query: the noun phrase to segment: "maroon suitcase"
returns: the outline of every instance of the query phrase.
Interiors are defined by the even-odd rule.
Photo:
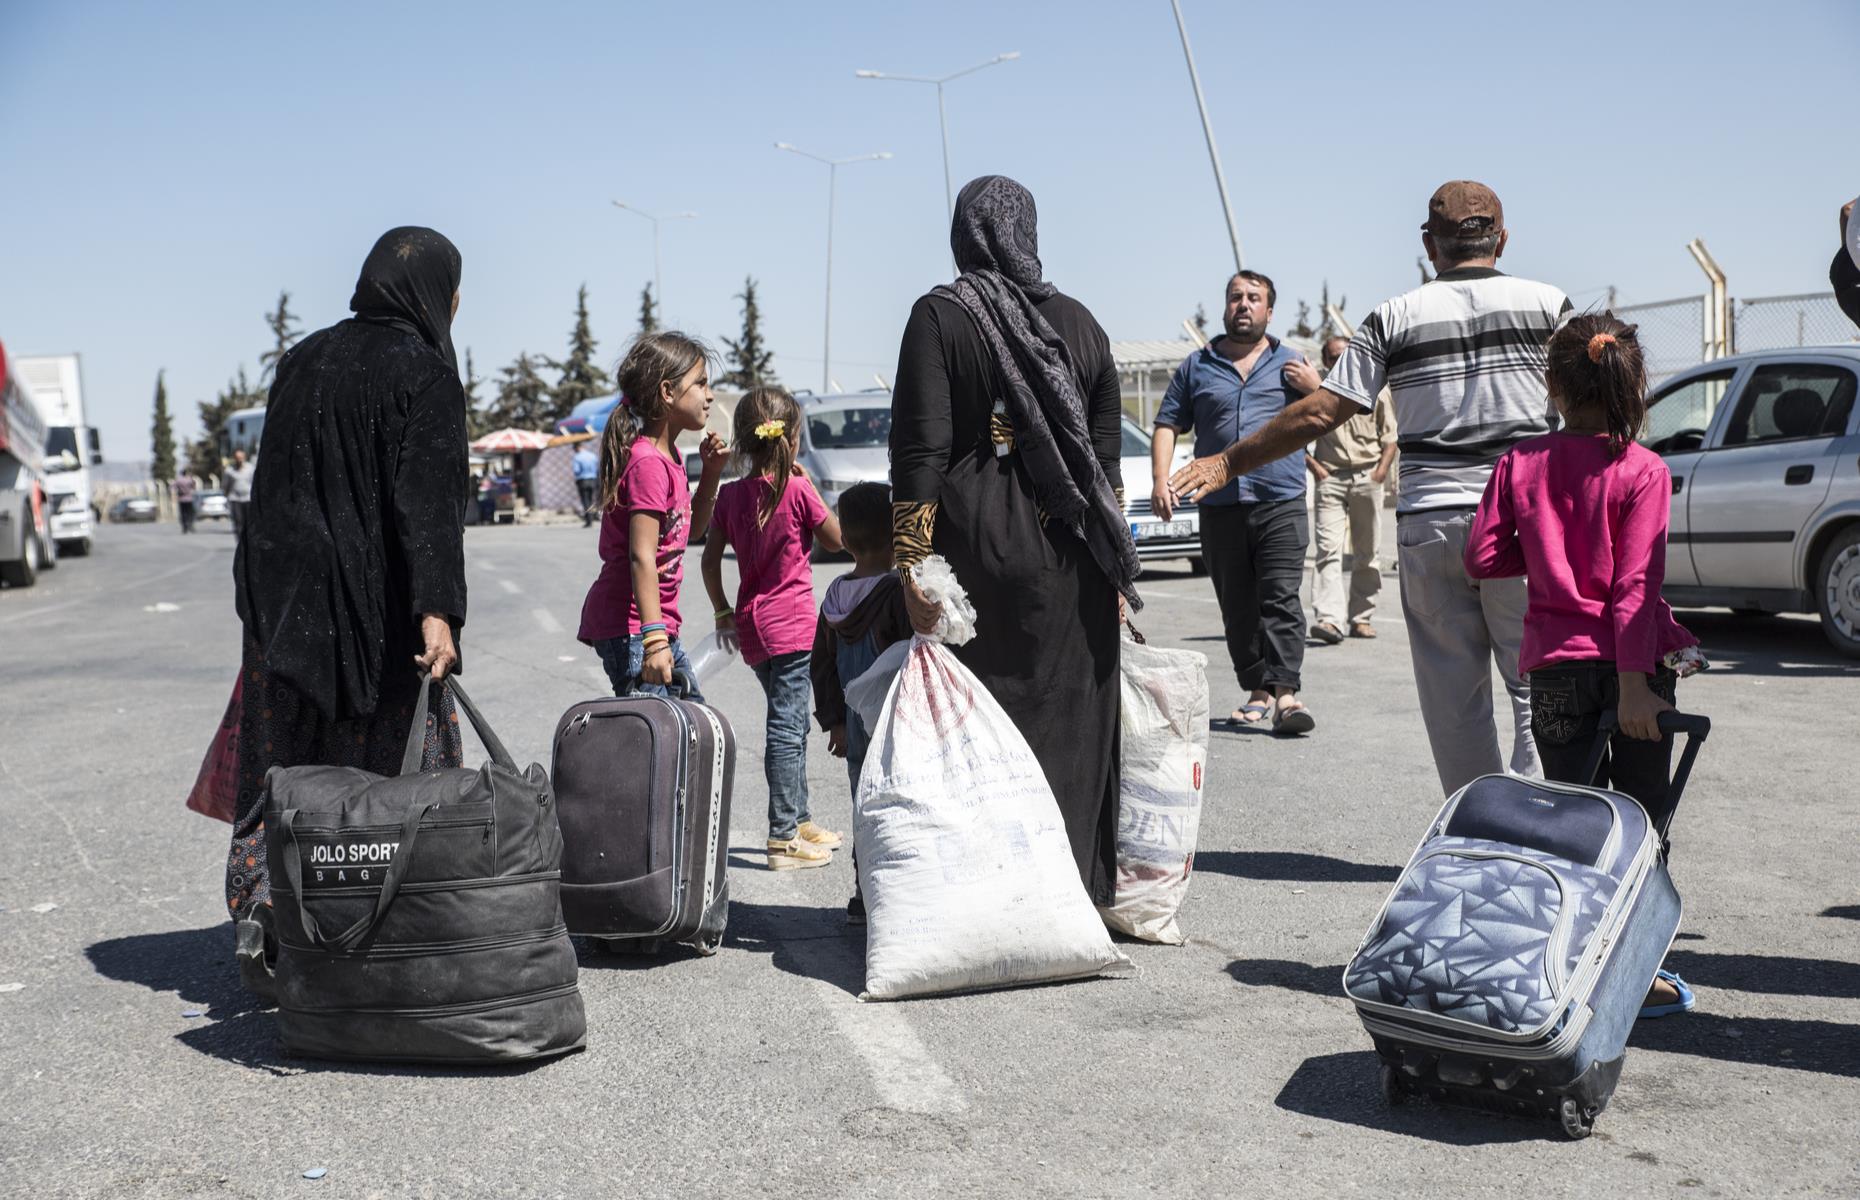
[[[708,706],[681,698],[636,695],[595,699],[575,704],[563,715],[555,732],[552,771],[563,844],[561,904],[569,932],[592,937],[610,949],[651,951],[668,942],[687,944],[708,956],[721,944],[728,915],[727,872],[729,814],[736,755],[735,738],[726,717]]]

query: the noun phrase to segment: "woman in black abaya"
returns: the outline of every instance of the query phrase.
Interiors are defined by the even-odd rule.
[[[1121,398],[1107,337],[1087,309],[1043,280],[1032,195],[1011,179],[989,175],[967,184],[957,201],[951,236],[960,277],[917,301],[902,339],[890,446],[898,566],[908,568],[934,552],[945,557],[977,607],[976,637],[955,652],[1009,714],[1039,760],[1061,810],[1082,880],[1094,903],[1108,905],[1115,898],[1118,779],[1119,596],[1140,607],[1134,584],[1138,563],[1121,508]],[[914,625],[926,632],[937,616],[906,575]]]
[[[380,775],[397,775],[420,687],[458,668],[457,634],[466,612],[461,515],[469,475],[465,403],[450,336],[460,277],[460,255],[448,240],[430,229],[402,226],[383,235],[365,260],[350,305],[355,316],[307,337],[281,358],[269,398],[247,528],[234,559],[237,605],[244,629],[238,808],[226,870],[226,897],[236,925],[241,973],[255,990],[266,991],[270,906],[262,806],[263,779],[271,766],[352,765]],[[436,688],[426,731],[424,769],[460,765],[463,745],[450,692]]]

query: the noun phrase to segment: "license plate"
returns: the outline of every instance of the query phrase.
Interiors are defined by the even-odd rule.
[[[1170,521],[1168,522],[1154,522],[1132,523],[1131,528],[1133,539],[1139,540],[1189,538],[1195,535],[1194,523],[1186,521]]]

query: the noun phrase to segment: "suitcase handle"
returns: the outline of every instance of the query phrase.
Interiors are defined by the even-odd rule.
[[[674,670],[669,689],[672,695],[680,699],[687,699],[693,695],[699,694],[699,688],[695,676],[689,671],[683,668],[678,668]]]
[[[1666,820],[1658,832],[1664,840],[1701,746],[1710,733],[1711,723],[1709,718],[1701,714],[1666,711],[1658,714],[1658,724],[1663,733],[1687,735],[1679,762],[1672,776]],[[1618,714],[1614,708],[1603,711],[1598,721],[1597,739],[1583,776],[1593,785],[1611,737],[1618,729]]]
[[[448,675],[436,686],[449,689],[493,761],[513,771],[519,770],[508,752],[454,676]],[[425,724],[430,710],[432,687],[427,685],[428,675],[422,669],[419,673],[423,683],[410,727],[400,772],[404,775],[419,773],[423,765]]]
[[[369,934],[386,913],[410,868],[414,846],[422,819],[436,806],[425,804],[410,807],[402,826],[400,839],[373,910],[333,937],[324,935],[309,909],[302,882],[301,850],[297,844],[296,824],[300,809],[287,809],[282,816],[284,869],[292,891],[296,898],[303,932],[313,947],[325,950],[347,950]]]

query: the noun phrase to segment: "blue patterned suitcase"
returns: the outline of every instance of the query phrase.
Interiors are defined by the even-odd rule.
[[[1654,829],[1639,803],[1619,792],[1503,775],[1479,777],[1448,798],[1344,972],[1343,985],[1379,1052],[1383,1094],[1392,1105],[1410,1094],[1555,1119],[1572,1139],[1586,1136],[1619,1080],[1628,1035],[1652,979],[1678,930],[1682,905],[1666,868],[1664,829]],[[1709,724],[1705,717],[1673,713],[1662,716],[1662,727],[1688,734],[1672,783],[1675,807]]]

